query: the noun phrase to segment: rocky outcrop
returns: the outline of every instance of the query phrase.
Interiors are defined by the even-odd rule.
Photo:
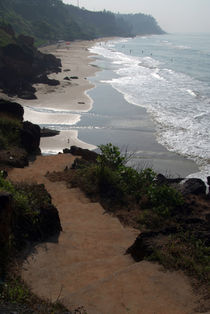
[[[201,195],[189,194],[185,196],[185,201],[182,207],[170,221],[164,222],[169,226],[166,228],[157,227],[150,228],[153,230],[149,230],[149,225],[147,230],[140,233],[133,244],[127,249],[126,254],[131,254],[134,260],[138,262],[148,257],[149,257],[160,249],[166,244],[170,242],[171,236],[183,236],[183,234],[187,233],[191,234],[191,239],[194,239],[194,241],[202,241],[208,248],[210,245],[210,208],[208,198],[207,196],[202,194]]]
[[[3,244],[8,243],[11,232],[11,222],[13,210],[12,201],[12,196],[10,193],[4,192],[0,192],[0,246]]]
[[[28,121],[24,121],[26,122],[23,122],[23,127],[21,131],[21,139],[22,145],[26,150],[28,153],[33,154],[31,153],[39,154],[40,152],[39,143],[40,145],[40,127]]]
[[[3,99],[0,99],[0,112],[5,113],[8,115],[21,121],[23,121],[24,110],[23,107],[19,104],[15,102],[8,101]]]
[[[200,179],[196,178],[192,178],[185,181],[183,185],[181,186],[181,190],[182,194],[186,195],[188,194],[201,195],[205,195],[206,193],[206,186],[204,182]]]
[[[40,150],[39,146],[40,144],[41,130],[39,126],[27,121],[23,122],[24,110],[22,106],[15,102],[11,102],[6,100],[0,99],[0,114],[4,113],[5,117],[8,117],[21,122],[20,124],[14,124],[16,128],[18,128],[19,140],[18,138],[17,143],[8,143],[7,146],[0,148],[0,165],[5,165],[11,167],[23,167],[28,165],[28,155],[34,155],[40,154]],[[5,130],[2,136],[6,138]]]
[[[57,85],[60,83],[55,80],[51,80],[46,76],[51,73],[56,72],[56,73],[61,71],[61,61],[54,56],[49,54],[44,54],[37,50],[34,46],[34,39],[28,36],[21,35],[16,39],[13,34],[13,42],[4,47],[0,47],[0,88],[7,94],[12,96],[16,95],[21,98],[28,99],[32,99],[36,98],[35,93],[35,89],[32,85],[35,83],[41,83],[53,85]]]
[[[58,211],[51,201],[51,197],[45,188],[43,184],[20,184],[15,187],[19,193],[27,195],[29,207],[27,210],[20,208],[18,213],[16,209],[13,217],[12,232],[15,238],[16,244],[18,248],[21,247],[28,241],[34,242],[39,241],[43,241],[49,238],[49,237],[58,235],[62,229],[59,216]]]
[[[70,149],[64,149],[63,152],[66,153],[70,153],[75,156],[81,156],[84,160],[92,162],[96,162],[96,160],[98,156],[98,154],[96,152],[88,150],[89,149],[83,149],[79,147],[75,146],[71,146]]]
[[[40,137],[52,137],[60,134],[60,131],[50,129],[46,128],[42,128],[41,131],[40,135],[42,136]]]
[[[15,147],[5,150],[0,150],[0,169],[3,169],[9,167],[9,168],[12,167],[22,168],[28,165],[29,163],[28,159],[28,155],[26,151],[22,148],[16,148]]]

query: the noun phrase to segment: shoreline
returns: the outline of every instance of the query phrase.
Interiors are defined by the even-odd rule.
[[[9,97],[1,92],[0,94],[2,98],[17,102],[24,107],[24,120],[40,125],[40,126],[60,131],[59,135],[52,138],[41,138],[40,147],[43,155],[50,154],[56,154],[69,146],[69,142],[71,138],[71,145],[75,145],[89,149],[95,149],[96,147],[82,141],[77,138],[78,131],[72,130],[63,130],[59,128],[64,124],[72,126],[80,120],[80,114],[83,112],[88,112],[92,107],[93,101],[87,93],[90,89],[94,88],[94,85],[86,78],[90,76],[94,76],[99,69],[91,64],[94,56],[88,49],[95,41],[76,41],[67,46],[64,44],[47,46],[40,49],[41,52],[52,54],[61,59],[62,63],[62,67],[61,72],[50,74],[48,78],[59,80],[60,85],[56,86],[50,86],[46,84],[35,84],[37,100],[27,100],[16,97]]]
[[[106,70],[99,62],[104,59],[99,55],[92,53],[87,49],[93,46],[96,42],[113,39],[115,38],[103,38],[92,41],[80,41],[72,42],[68,48],[65,44],[47,46],[40,49],[43,53],[50,53],[61,59],[62,63],[62,72],[50,74],[48,78],[59,80],[61,85],[55,86],[49,86],[45,84],[40,84],[34,85],[37,89],[36,95],[38,99],[32,100],[25,100],[18,98],[9,99],[19,103],[24,106],[25,113],[24,120],[28,120],[43,127],[60,131],[60,134],[53,137],[41,137],[40,148],[43,155],[54,155],[73,145],[92,150],[96,149],[98,145],[111,142],[118,146],[123,146],[115,140],[117,135],[119,140],[120,127],[114,125],[106,130],[101,130],[97,127],[97,135],[94,129],[94,119],[92,122],[93,126],[88,124],[83,127],[83,120],[88,121],[88,112],[91,116],[91,109],[96,113],[101,104],[105,107],[110,103],[114,103],[110,111],[118,109],[117,115],[121,114],[122,108],[130,108],[132,112],[136,111],[139,119],[140,129],[136,130],[134,134],[128,136],[128,131],[123,139],[124,146],[133,141],[133,135],[138,144],[133,151],[144,151],[140,161],[146,165],[153,167],[158,172],[175,176],[186,176],[199,170],[195,163],[175,153],[169,151],[163,146],[158,143],[156,136],[156,129],[148,113],[142,108],[129,103],[120,92],[116,91],[112,86],[107,90],[100,90],[101,82],[106,74]],[[120,124],[125,127],[124,116]],[[127,118],[126,122],[132,123]],[[142,137],[143,141],[137,138]],[[103,86],[108,86],[105,82]],[[129,115],[129,109],[126,109]],[[66,81],[65,77],[69,77]]]
[[[174,152],[169,151],[166,147],[159,143],[157,139],[157,130],[154,122],[145,108],[133,104],[127,101],[124,95],[111,85],[106,83],[107,77],[109,81],[116,76],[109,64],[104,57],[98,54],[93,63],[103,70],[96,73],[94,77],[89,78],[91,82],[96,86],[87,92],[94,101],[94,107],[92,111],[97,117],[100,117],[101,125],[89,115],[83,115],[77,125],[79,132],[79,138],[86,142],[96,145],[104,144],[111,142],[122,150],[130,150],[139,156],[133,161],[139,166],[144,168],[145,166],[153,168],[156,172],[175,177],[185,177],[193,173],[198,172],[198,168],[195,162],[184,157]],[[91,128],[83,127],[84,126],[92,126]]]

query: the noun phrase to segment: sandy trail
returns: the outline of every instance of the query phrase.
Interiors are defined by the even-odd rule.
[[[136,264],[129,255],[124,255],[125,250],[132,244],[138,233],[135,229],[123,227],[118,220],[105,213],[100,204],[90,202],[79,189],[67,189],[64,182],[51,182],[44,177],[47,171],[59,171],[72,164],[74,157],[68,154],[40,157],[28,167],[23,169],[13,169],[9,174],[10,180],[18,182],[23,181],[43,183],[52,197],[53,202],[58,209],[63,230],[59,237],[58,242],[48,242],[37,246],[34,254],[29,256],[23,265],[22,272],[22,277],[37,295],[55,301],[58,297],[70,310],[83,305],[87,314],[122,314],[126,313],[139,314],[176,314],[193,313],[197,299],[193,294],[192,289],[186,277],[180,272],[163,272],[159,265],[144,261]]]

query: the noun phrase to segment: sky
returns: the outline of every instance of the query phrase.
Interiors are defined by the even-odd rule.
[[[122,0],[63,0],[64,3],[68,3],[76,6],[79,2],[80,7],[83,7],[89,10],[99,11],[105,9],[113,12],[128,13],[140,13],[149,14],[153,16],[157,21],[161,27],[163,29],[167,32],[172,33],[176,33],[180,32],[184,33],[193,32],[206,32],[210,33],[210,0],[126,0],[128,1]]]

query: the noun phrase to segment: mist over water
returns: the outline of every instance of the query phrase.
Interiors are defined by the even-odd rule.
[[[101,55],[110,61],[115,70],[116,77],[110,80],[103,80],[124,95],[125,99],[132,104],[146,108],[147,111],[155,122],[156,126],[158,142],[165,146],[168,150],[176,152],[193,160],[199,165],[200,173],[195,176],[205,177],[210,174],[210,133],[209,129],[210,113],[210,38],[207,34],[193,35],[169,35],[142,37],[138,37],[131,39],[125,39],[98,44],[90,51]]]

